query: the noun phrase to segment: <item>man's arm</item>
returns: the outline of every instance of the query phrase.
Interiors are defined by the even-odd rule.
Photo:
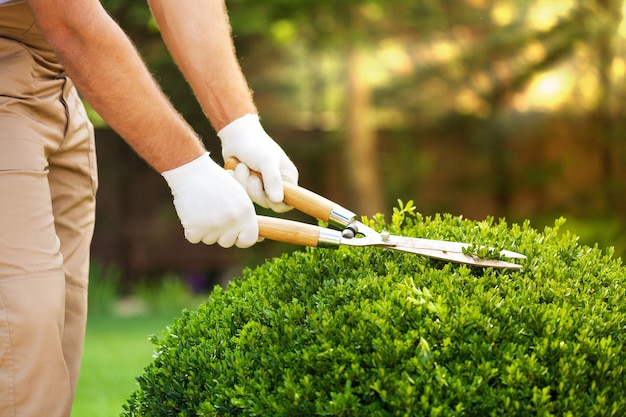
[[[222,144],[222,155],[225,161],[233,156],[241,161],[234,173],[237,181],[243,185],[254,202],[277,211],[285,211],[291,208],[283,203],[283,181],[297,183],[298,171],[281,147],[266,133],[260,123],[250,90],[239,65],[234,49],[229,22],[224,0],[149,0],[152,12],[161,30],[162,36],[175,60],[191,86],[205,113],[217,131]],[[250,169],[262,173],[262,182],[255,176],[250,174]]]
[[[241,71],[234,49],[228,17],[223,0],[149,0],[150,7],[170,52],[191,86],[205,113],[218,132],[226,125],[244,115],[257,112],[246,80]]]
[[[206,151],[194,132],[171,105],[151,76],[131,42],[119,27],[109,16],[97,0],[28,0],[38,26],[59,57],[67,72],[83,96],[107,122],[114,129],[153,167],[160,172],[174,168],[197,158]]]
[[[207,244],[217,243],[224,247],[232,246],[247,247],[254,244],[258,237],[258,227],[253,205],[240,184],[210,158],[196,134],[174,109],[152,77],[132,44],[122,30],[108,15],[97,0],[28,0],[38,26],[56,53],[80,92],[99,114],[152,166],[163,175],[172,191],[175,207],[184,229],[186,238],[193,243],[201,241]]]

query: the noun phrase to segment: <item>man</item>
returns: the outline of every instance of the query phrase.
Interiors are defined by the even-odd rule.
[[[282,180],[297,183],[298,171],[283,151],[262,129],[250,92],[236,60],[224,0],[150,0],[150,5],[169,50],[186,77],[221,140],[224,159],[234,156],[241,161],[232,176],[212,161],[198,137],[174,109],[150,75],[130,41],[96,0],[0,0],[0,105],[0,416],[69,416],[78,376],[86,321],[88,258],[93,227],[97,174],[92,129],[75,89],[168,183],[188,241],[242,247],[252,246],[259,237],[252,201],[281,212],[289,208],[282,203]],[[250,174],[250,169],[262,172],[263,182]]]

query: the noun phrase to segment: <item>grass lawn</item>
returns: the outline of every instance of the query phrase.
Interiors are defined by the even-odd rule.
[[[153,349],[148,337],[165,329],[173,320],[176,315],[161,314],[156,316],[117,317],[108,315],[100,315],[89,318],[82,366],[72,417],[105,417],[119,416],[128,397],[137,387],[135,379],[152,360]]]

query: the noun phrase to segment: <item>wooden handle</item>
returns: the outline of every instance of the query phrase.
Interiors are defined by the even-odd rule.
[[[284,219],[270,217],[257,215],[260,236],[272,240],[304,246],[308,246],[317,247],[319,240],[320,228],[316,226]]]
[[[335,203],[303,187],[289,183],[283,181],[284,195],[284,203],[306,214],[327,222],[330,220],[331,215],[339,206]],[[236,158],[229,158],[225,164],[225,169],[234,170],[239,162]],[[255,171],[250,171],[254,175],[261,176],[261,174]]]
[[[288,205],[315,218],[328,222],[330,219],[331,213],[336,209],[337,205],[331,201],[303,187],[289,183],[283,181],[284,195],[284,202]]]

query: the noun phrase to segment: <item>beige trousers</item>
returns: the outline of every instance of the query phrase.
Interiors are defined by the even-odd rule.
[[[93,130],[71,81],[65,75],[53,52],[34,25],[33,18],[26,3],[0,7],[0,417],[69,417],[78,377],[86,324],[89,250],[94,225],[97,178]]]

